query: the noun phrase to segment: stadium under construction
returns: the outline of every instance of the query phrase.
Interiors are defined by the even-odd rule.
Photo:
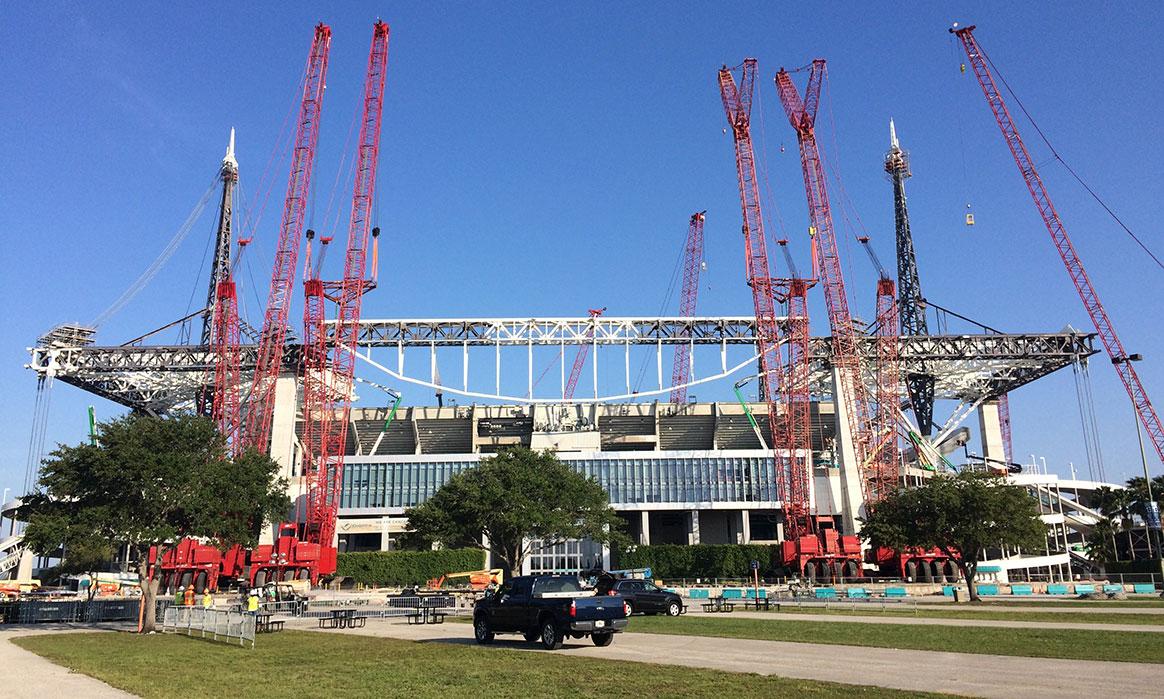
[[[865,324],[850,313],[813,124],[825,62],[813,62],[803,96],[783,69],[775,82],[799,146],[811,221],[813,270],[801,277],[789,257],[785,278],[771,274],[749,127],[756,62],[718,71],[720,92],[734,144],[747,277],[755,306],[746,317],[702,317],[695,312],[705,212],[690,215],[679,315],[671,317],[615,316],[596,309],[584,317],[535,318],[379,319],[361,318],[359,298],[374,287],[376,235],[368,221],[378,129],[388,29],[378,24],[370,59],[360,143],[374,150],[358,168],[344,281],[321,282],[311,262],[312,231],[303,231],[303,203],[310,173],[330,32],[318,27],[307,69],[296,153],[263,329],[252,331],[238,321],[231,270],[233,185],[239,176],[232,141],[223,165],[216,252],[206,308],[180,321],[205,323],[201,342],[165,344],[168,327],[117,345],[99,344],[91,327],[60,326],[38,340],[29,364],[42,391],[59,381],[143,413],[205,410],[236,443],[262,444],[283,466],[290,483],[301,537],[331,551],[393,550],[407,527],[404,511],[428,498],[450,478],[507,445],[553,450],[565,462],[601,483],[638,544],[781,543],[790,572],[815,578],[856,577],[867,571],[924,582],[954,579],[957,568],[941,556],[872,560],[855,540],[865,508],[890,489],[957,468],[992,470],[1029,489],[1047,526],[1046,546],[1038,551],[991,550],[978,569],[986,579],[1062,581],[1093,569],[1083,543],[1100,516],[1092,507],[1097,481],[1064,478],[1018,465],[1011,451],[1006,394],[1107,349],[1140,410],[1139,416],[1157,447],[1163,442],[1154,412],[1085,275],[1080,291],[1098,331],[1003,333],[966,319],[963,334],[931,333],[925,318],[938,310],[922,294],[905,196],[910,163],[892,127],[885,162],[896,229],[896,275],[879,268],[878,317]],[[545,548],[527,559],[525,572],[569,572],[612,564],[610,551],[589,541],[576,541]],[[307,324],[301,340],[287,338],[287,309],[300,238],[308,243]],[[1057,216],[1040,205],[1047,196],[1008,117],[998,122],[1029,184],[1056,244],[1071,249]],[[970,29],[957,34],[995,114],[1005,110]],[[805,297],[818,290],[825,295],[830,334],[810,336]],[[3,542],[1,573],[32,565],[16,533]],[[284,571],[292,575],[327,562],[325,555]],[[264,544],[279,548],[280,529],[273,526]],[[1076,256],[1063,256],[1077,285]],[[703,388],[727,400],[698,401]],[[935,405],[954,407],[935,420]],[[324,321],[325,299],[336,307]]]

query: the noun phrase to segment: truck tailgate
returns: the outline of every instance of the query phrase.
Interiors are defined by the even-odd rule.
[[[574,618],[579,621],[610,620],[625,618],[625,611],[622,598],[615,596],[607,596],[603,597],[596,597],[578,598],[574,600],[575,610]]]

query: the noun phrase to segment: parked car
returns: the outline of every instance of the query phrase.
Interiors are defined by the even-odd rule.
[[[561,647],[567,635],[579,639],[589,636],[596,646],[608,646],[615,634],[626,629],[628,613],[625,601],[620,597],[598,596],[593,589],[586,589],[576,576],[556,575],[514,577],[495,590],[486,592],[483,598],[477,601],[474,608],[474,632],[476,641],[481,644],[491,643],[497,633],[521,633],[528,642],[540,642],[546,649],[555,650]]]
[[[630,613],[641,613],[651,615],[662,613],[671,616],[678,616],[684,612],[684,603],[680,595],[659,587],[649,580],[629,579],[616,579],[607,577],[598,579],[597,587],[599,595],[620,595],[626,600]]]

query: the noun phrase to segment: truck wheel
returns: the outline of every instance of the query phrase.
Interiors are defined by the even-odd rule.
[[[682,610],[680,604],[677,602],[673,601],[668,604],[667,611],[667,615],[671,617],[676,617],[680,616]],[[599,644],[602,645],[607,645],[605,644]]]
[[[255,574],[253,587],[257,588],[261,588],[265,586],[267,579],[267,570],[260,570]]]
[[[564,640],[564,635],[557,627],[553,620],[548,620],[542,624],[541,633],[541,641],[544,648],[548,650],[557,650],[562,647]]]
[[[494,633],[490,629],[487,621],[484,617],[480,617],[474,621],[474,629],[475,639],[478,644],[486,645],[492,643],[495,637]]]
[[[610,645],[613,639],[614,635],[611,631],[604,633],[595,633],[591,635],[591,639],[595,646],[602,647]]]
[[[194,585],[196,594],[201,594],[206,591],[208,577],[206,572],[202,571],[196,575]]]
[[[523,636],[526,642],[534,643],[538,641],[540,637],[540,632],[536,630],[524,632]]]
[[[180,586],[184,589],[190,587],[193,577],[193,571],[186,571],[181,574],[180,579]]]

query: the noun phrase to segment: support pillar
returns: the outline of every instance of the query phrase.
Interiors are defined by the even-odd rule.
[[[647,511],[643,511],[639,513],[640,517],[640,525],[638,541],[639,545],[650,545],[650,513]]]
[[[999,413],[999,402],[996,398],[983,402],[979,407],[979,414],[980,436],[982,444],[982,456],[1000,462],[1005,462],[1005,453],[1003,444],[1001,420]],[[998,462],[992,465],[999,466]]]
[[[740,519],[740,529],[739,544],[748,544],[751,542],[750,523],[750,510],[741,510],[739,515]]]
[[[861,472],[856,455],[854,437],[850,430],[850,425],[846,402],[843,398],[844,383],[839,368],[833,367],[832,378],[836,427],[836,456],[840,469],[841,501],[842,508],[841,517],[844,535],[856,535],[860,530],[859,517],[863,516],[864,499],[861,481]]]
[[[699,515],[699,511],[690,511],[687,513],[688,533],[688,545],[695,545],[700,543]]]
[[[299,498],[305,497],[305,490],[302,476],[296,476],[296,458],[297,452],[295,428],[295,417],[297,398],[296,378],[292,376],[281,376],[276,380],[271,432],[270,457],[280,465],[279,477],[287,479],[289,493],[293,508],[290,516],[304,508],[297,507]],[[261,530],[259,544],[274,544],[275,528],[268,526]]]

